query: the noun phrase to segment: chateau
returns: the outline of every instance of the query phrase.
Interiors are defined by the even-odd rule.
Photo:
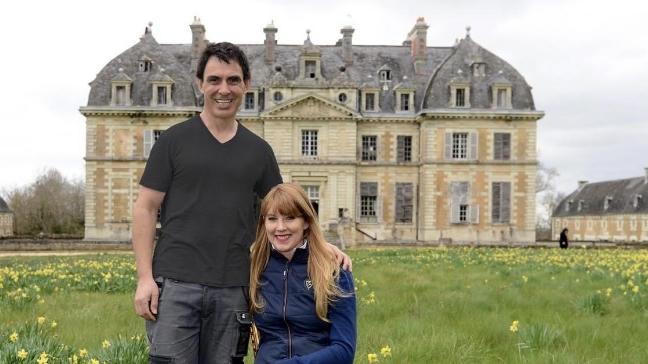
[[[478,242],[535,242],[536,127],[544,113],[535,109],[531,88],[520,73],[505,61],[476,43],[469,32],[452,46],[428,46],[426,22],[419,17],[401,45],[354,45],[352,26],[341,28],[341,39],[334,45],[314,45],[308,33],[302,45],[280,44],[279,29],[272,23],[263,28],[264,41],[259,44],[239,44],[248,56],[252,75],[251,84],[237,117],[242,124],[271,143],[285,181],[301,183],[319,213],[320,224],[332,235],[348,243],[377,241]],[[205,26],[193,19],[190,44],[159,44],[149,25],[137,44],[112,58],[92,82],[87,105],[79,109],[86,119],[86,200],[85,239],[99,241],[130,240],[132,206],[149,151],[163,130],[201,112],[202,98],[194,79],[198,59],[207,42]]]
[[[0,196],[0,237],[13,236],[14,224],[14,215],[5,201]]]
[[[569,236],[571,240],[595,241],[648,242],[648,204],[646,200],[648,196],[648,168],[646,168],[644,176],[615,180],[590,183],[580,180],[578,188],[559,203],[554,210],[552,217],[552,235],[556,240],[563,228],[569,228]]]

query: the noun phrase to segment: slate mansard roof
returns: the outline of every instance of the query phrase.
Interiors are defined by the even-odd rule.
[[[0,213],[10,213],[12,212],[9,208],[6,202],[0,196]]]
[[[415,89],[414,102],[416,112],[448,108],[450,93],[449,82],[460,74],[470,86],[470,109],[491,109],[490,87],[495,82],[507,82],[512,88],[512,110],[535,111],[531,89],[524,79],[511,65],[479,45],[468,35],[452,47],[426,47],[426,58],[420,71],[416,74],[410,45],[395,46],[375,45],[352,45],[353,63],[345,66],[342,44],[317,46],[321,54],[321,72],[323,79],[311,87],[324,88],[328,87],[364,89],[369,88],[379,89],[381,93],[380,109],[383,113],[394,112],[395,102],[394,88],[399,85]],[[117,77],[123,78],[120,71],[132,80],[132,106],[150,106],[152,78],[161,71],[173,80],[172,100],[174,106],[199,106],[200,95],[193,82],[194,76],[191,72],[191,44],[159,44],[149,30],[141,38],[139,42],[110,61],[90,84],[91,88],[87,107],[110,106],[112,81]],[[287,45],[277,44],[274,49],[275,61],[271,64],[265,63],[265,47],[263,43],[238,45],[248,54],[252,76],[252,87],[263,89],[273,86],[306,87],[305,83],[297,81],[300,70],[299,60],[305,45]],[[386,92],[379,81],[378,70],[387,68],[391,71],[392,79]],[[486,64],[485,76],[474,77],[471,68],[476,61]],[[141,59],[150,59],[153,65],[152,72],[138,71]],[[341,75],[341,65],[345,67],[345,74]],[[282,67],[279,76],[277,66]]]
[[[644,214],[648,213],[648,176],[644,177],[640,177],[584,184],[578,189],[563,199],[554,210],[553,217],[558,217],[600,215],[635,214]]]

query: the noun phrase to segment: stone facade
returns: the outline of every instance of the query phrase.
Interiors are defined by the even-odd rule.
[[[5,201],[0,197],[0,237],[14,236],[14,214],[9,208]]]
[[[554,210],[552,220],[552,236],[557,239],[563,228],[568,228],[570,240],[576,241],[644,242],[648,242],[648,204],[645,199],[648,198],[648,168],[645,169],[645,176],[618,180],[590,183],[581,180],[577,189],[562,200]]]
[[[249,57],[253,81],[238,116],[241,123],[272,144],[284,180],[302,184],[317,207],[321,224],[347,241],[534,242],[535,234],[536,122],[545,114],[535,109],[529,85],[514,68],[473,41],[469,34],[451,47],[428,47],[426,41],[427,26],[421,17],[401,46],[353,45],[353,27],[343,27],[341,40],[334,46],[315,46],[308,36],[303,45],[281,45],[275,39],[278,30],[272,23],[264,28],[266,39],[261,45],[240,45]],[[86,240],[129,240],[132,207],[148,153],[158,134],[170,126],[200,112],[202,100],[193,80],[197,55],[204,46],[205,28],[196,20],[191,26],[194,42],[186,45],[158,44],[149,27],[139,42],[110,61],[92,82],[88,104],[80,109],[86,120],[87,139],[86,160]]]

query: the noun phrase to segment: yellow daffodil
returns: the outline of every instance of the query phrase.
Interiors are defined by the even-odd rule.
[[[83,358],[87,356],[88,352],[86,349],[83,348],[79,350],[79,357]]]
[[[381,348],[380,352],[383,357],[386,357],[391,356],[391,350],[390,346],[387,345],[382,348]]]
[[[40,326],[41,325],[46,321],[46,318],[43,316],[41,316],[37,318],[37,322]]]
[[[37,364],[48,364],[49,360],[48,354],[46,352],[42,352],[39,356],[38,361],[37,359]]]
[[[111,345],[111,344],[107,339],[102,342],[102,346],[104,349],[110,347]]]
[[[51,326],[51,328],[56,328],[58,324],[57,323],[56,321],[52,321]]]
[[[9,340],[12,342],[16,342],[17,341],[19,337],[17,333],[15,332],[14,332],[9,336]]]
[[[99,360],[93,358],[93,359],[90,360],[90,364],[100,364]]]
[[[377,354],[373,353],[369,353],[367,356],[368,361],[369,363],[373,363],[378,362],[378,358]]]
[[[512,332],[518,332],[519,321],[518,320],[514,320],[511,325],[509,329]]]
[[[24,360],[27,358],[28,354],[28,352],[23,349],[22,349],[17,352],[17,356],[19,359]]]

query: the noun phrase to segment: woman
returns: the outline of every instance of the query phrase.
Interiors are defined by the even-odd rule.
[[[568,229],[566,228],[564,228],[560,234],[559,243],[561,249],[567,249],[568,247],[568,238],[567,233],[568,235]]]
[[[252,247],[251,262],[250,301],[255,323],[260,333],[260,344],[255,360],[255,364],[272,363],[299,363],[340,364],[353,362],[356,339],[356,305],[351,272],[340,269],[327,246],[317,222],[316,214],[303,189],[296,184],[285,183],[274,187],[266,196],[262,202],[256,240]]]

